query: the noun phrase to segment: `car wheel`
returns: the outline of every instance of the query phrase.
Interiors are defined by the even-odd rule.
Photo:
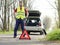
[[[47,35],[46,31],[47,30],[43,29],[44,34]]]
[[[40,31],[40,35],[44,34],[42,33],[44,32]]]
[[[28,34],[30,34],[30,31],[28,31]]]

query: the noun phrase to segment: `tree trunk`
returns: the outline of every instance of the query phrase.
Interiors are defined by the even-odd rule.
[[[10,13],[9,9],[10,11],[9,4],[9,0],[7,0],[8,4],[7,2],[8,7],[7,5],[8,9],[7,11],[9,11],[7,13],[8,19],[7,22],[8,20],[7,25],[7,31],[9,31],[9,24],[10,20],[9,19]]]
[[[58,9],[59,21],[59,29],[60,27],[60,0],[58,0]]]
[[[10,23],[9,16],[9,12],[10,14],[9,10],[9,6],[8,9],[8,19],[7,28],[8,26],[7,31],[9,31],[9,21]]]
[[[4,16],[3,27],[3,31],[7,30],[6,29],[6,25],[7,27],[6,22],[6,0],[5,1],[4,12]]]
[[[25,8],[27,5],[27,0],[23,0],[24,6]]]

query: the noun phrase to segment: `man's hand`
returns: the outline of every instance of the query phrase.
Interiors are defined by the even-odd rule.
[[[15,11],[14,12],[16,13],[17,12],[17,8],[13,10]]]

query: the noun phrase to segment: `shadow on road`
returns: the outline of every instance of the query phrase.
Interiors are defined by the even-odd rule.
[[[31,35],[41,35],[39,34],[28,34]]]

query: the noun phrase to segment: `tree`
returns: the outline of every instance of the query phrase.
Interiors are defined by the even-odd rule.
[[[60,27],[60,0],[58,0],[58,9],[59,21],[59,29]]]
[[[7,26],[6,28],[7,25],[6,24],[6,6],[7,0],[5,0],[4,12],[4,16],[3,27],[3,31],[6,30]]]
[[[27,7],[27,0],[23,0],[24,6]]]
[[[28,2],[27,6],[29,10],[32,10],[33,9],[33,5],[32,7],[34,0],[27,0],[27,4]]]
[[[45,29],[49,29],[50,27],[51,22],[51,18],[47,16],[45,16],[43,20],[43,24]]]

